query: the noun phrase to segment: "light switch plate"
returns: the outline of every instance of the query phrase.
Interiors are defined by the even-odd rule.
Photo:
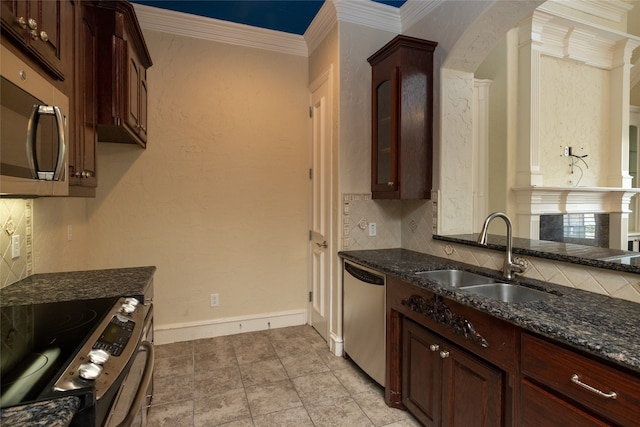
[[[11,236],[11,247],[12,259],[14,259],[20,257],[20,236],[15,234]]]
[[[376,223],[369,223],[369,236],[376,236],[377,232],[377,230]]]

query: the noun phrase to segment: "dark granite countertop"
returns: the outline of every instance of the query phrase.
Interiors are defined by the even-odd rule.
[[[2,411],[0,415],[0,425],[16,427],[65,427],[69,425],[80,404],[80,399],[74,396],[67,397],[4,409]]]
[[[640,273],[640,253],[622,250],[568,243],[520,238],[513,238],[512,252],[519,255],[532,256],[593,267],[625,272]],[[506,237],[498,235],[489,235],[487,246],[477,243],[478,234],[464,234],[448,236],[434,235],[433,239],[442,241],[486,248],[502,251],[506,251]]]
[[[492,270],[404,249],[341,251],[341,257],[387,274],[395,275],[403,280],[516,325],[527,331],[531,331],[600,357],[625,368],[640,372],[640,304],[607,296],[531,279],[519,277],[510,282],[545,290],[553,294],[548,299],[523,303],[505,303],[470,293],[470,292],[440,285],[414,273],[418,271],[453,268],[500,277],[500,273]]]
[[[145,267],[139,267],[55,273],[36,274],[19,281],[0,290],[0,306],[20,305],[101,298],[124,296],[141,296],[151,283],[156,267],[152,266]]]
[[[125,296],[143,296],[151,284],[156,268],[155,266],[140,267],[39,274],[34,275],[19,281],[0,290],[0,306],[22,305]],[[0,425],[23,426],[68,426],[79,406],[79,400],[75,396],[2,409],[0,413]]]

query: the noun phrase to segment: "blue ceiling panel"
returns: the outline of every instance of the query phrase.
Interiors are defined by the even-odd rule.
[[[304,34],[324,2],[323,0],[185,0],[181,1],[171,0],[130,0],[134,3],[211,18],[289,33],[300,35]],[[407,0],[372,0],[395,7],[400,7]]]

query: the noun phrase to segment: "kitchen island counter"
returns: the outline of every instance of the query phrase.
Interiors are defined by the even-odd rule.
[[[429,291],[516,325],[526,331],[533,332],[602,358],[617,365],[640,373],[640,304],[599,294],[527,278],[517,277],[509,282],[539,288],[551,294],[548,299],[523,303],[506,303],[458,289],[438,284],[415,272],[442,269],[460,269],[500,278],[500,272],[418,252],[402,249],[342,251],[339,256],[384,273],[396,276],[404,281],[423,288]]]

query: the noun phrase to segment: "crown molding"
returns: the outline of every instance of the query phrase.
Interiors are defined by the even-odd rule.
[[[165,10],[140,4],[134,4],[135,12],[141,27],[145,29],[241,46],[267,50],[301,56],[308,56],[307,44],[302,36],[240,24],[178,12]]]
[[[398,34],[402,33],[402,27],[399,9],[380,3],[369,0],[329,0],[332,1],[336,10],[337,20],[340,22],[347,22],[357,24]]]
[[[332,1],[325,1],[307,29],[304,34],[304,38],[307,44],[308,53],[311,54],[322,42],[337,22],[336,10]]]
[[[609,70],[622,64],[630,62],[632,51],[640,45],[640,38],[635,36],[605,27],[577,20],[572,20],[538,9],[534,13],[531,19],[531,38],[534,42],[532,48],[544,54],[559,58],[576,60],[595,67]]]
[[[628,2],[623,0],[550,0],[549,3],[553,3],[601,18],[603,18],[613,22],[620,23],[626,15],[634,6]],[[544,9],[543,5],[540,9]]]

